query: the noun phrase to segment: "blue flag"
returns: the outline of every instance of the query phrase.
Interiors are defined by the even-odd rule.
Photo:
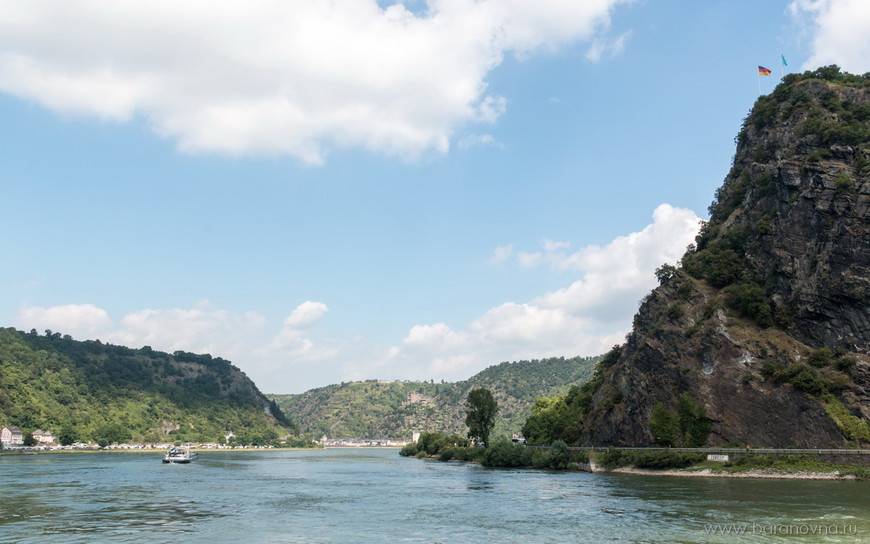
[[[781,54],[782,61],[782,65],[785,66],[787,66],[786,58]]]

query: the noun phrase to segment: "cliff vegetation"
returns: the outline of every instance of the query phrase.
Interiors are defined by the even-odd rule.
[[[541,444],[558,439],[574,444],[620,446],[748,444],[775,447],[838,447],[870,444],[870,210],[870,74],[859,76],[843,73],[835,65],[808,72],[787,75],[770,95],[759,97],[737,136],[733,165],[709,209],[710,217],[678,266],[664,265],[655,272],[661,285],[643,299],[625,344],[615,347],[598,367],[589,383],[560,397],[538,400],[523,432]]]

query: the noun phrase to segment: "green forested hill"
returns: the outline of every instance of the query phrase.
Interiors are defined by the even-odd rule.
[[[60,433],[77,441],[137,442],[194,441],[217,441],[231,430],[240,443],[267,442],[293,427],[277,406],[263,395],[243,373],[226,360],[180,351],[170,354],[148,348],[134,349],[91,341],[80,341],[49,331],[43,336],[33,331],[26,333],[10,328],[0,328],[0,425],[15,425],[26,433],[38,429]]]
[[[465,434],[464,405],[468,392],[478,386],[491,389],[500,406],[499,419],[495,434],[509,434],[519,431],[530,411],[530,407],[538,397],[564,393],[571,385],[586,382],[591,374],[598,357],[576,357],[570,359],[560,358],[502,363],[488,368],[468,380],[452,383],[416,382],[379,382],[375,380],[338,384],[312,390],[299,395],[269,395],[286,413],[291,414],[304,434],[316,438],[325,435],[331,438],[381,438],[410,439],[413,431],[431,432],[436,431]]]

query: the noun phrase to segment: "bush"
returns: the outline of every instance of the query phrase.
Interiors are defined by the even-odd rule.
[[[597,464],[608,470],[624,466],[628,464],[628,459],[626,459],[620,451],[616,450],[609,450],[596,455],[595,460]]]
[[[745,282],[728,286],[724,291],[726,298],[726,304],[743,316],[752,319],[760,326],[764,328],[774,325],[773,313],[770,302],[761,286],[750,282]]]
[[[850,474],[861,480],[870,480],[870,468],[862,467],[856,467],[843,470],[842,472],[846,474]]]
[[[455,448],[454,459],[469,462],[477,462],[481,461],[485,453],[485,448],[469,447]]]
[[[789,381],[797,389],[812,395],[818,395],[823,393],[827,390],[826,385],[815,370],[805,365],[795,365],[799,368]]]
[[[549,467],[555,469],[566,469],[570,461],[570,453],[567,444],[563,441],[557,439],[550,447],[549,452]]]
[[[637,451],[631,453],[628,457],[630,464],[638,468],[658,469],[677,468],[683,468],[705,461],[706,457],[703,453],[681,453],[666,451]]]
[[[483,466],[490,467],[512,467],[531,466],[531,452],[524,446],[515,444],[506,438],[500,438],[486,448],[482,461]]]
[[[834,183],[836,190],[843,192],[848,192],[852,191],[855,187],[851,177],[846,173],[842,173],[834,179]]]
[[[440,452],[439,461],[446,462],[451,460],[454,458],[456,451],[454,448],[447,448]]]
[[[416,444],[416,453],[408,454],[419,456],[420,452],[425,456],[436,457],[444,450],[448,448],[460,448],[468,446],[468,439],[455,435],[448,435],[437,433],[422,433]],[[409,452],[412,451],[411,444],[405,446]]]
[[[807,361],[811,366],[818,368],[829,366],[833,360],[833,352],[828,347],[822,347],[811,352]]]
[[[416,442],[412,442],[405,445],[400,451],[400,456],[412,457],[417,455],[418,451]]]
[[[684,316],[686,312],[686,308],[684,304],[678,302],[674,302],[668,309],[666,314],[669,319],[674,320],[678,320]]]

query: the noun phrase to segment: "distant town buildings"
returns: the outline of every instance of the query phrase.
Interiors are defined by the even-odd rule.
[[[407,442],[403,441],[384,439],[351,438],[331,439],[325,435],[317,442],[321,447],[339,448],[363,448],[367,447],[384,448],[396,448],[404,446]]]
[[[57,444],[57,439],[53,433],[49,431],[35,430],[32,434],[33,438],[40,444]]]

